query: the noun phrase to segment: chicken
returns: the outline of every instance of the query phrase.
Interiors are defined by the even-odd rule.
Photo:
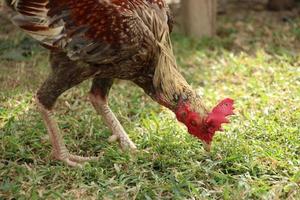
[[[188,132],[201,140],[205,144],[208,151],[215,132],[221,129],[221,123],[228,123],[226,116],[233,115],[233,100],[225,99],[210,112],[202,102],[201,98],[190,86],[179,72],[173,52],[170,38],[171,26],[171,19],[168,7],[164,0],[19,0],[6,0],[7,4],[14,10],[15,14],[12,20],[14,24],[34,38],[50,51],[50,60],[52,72],[37,92],[36,101],[48,132],[53,149],[52,154],[55,159],[60,160],[71,166],[79,166],[86,161],[98,159],[94,157],[83,157],[71,154],[68,150],[60,133],[59,127],[53,116],[53,108],[57,99],[62,93],[88,79],[92,79],[92,86],[89,94],[90,100],[97,113],[102,116],[112,133],[109,141],[118,141],[123,149],[136,149],[136,145],[132,142],[108,105],[108,95],[114,79],[130,80],[140,87],[155,101],[173,111],[179,121],[186,125]]]

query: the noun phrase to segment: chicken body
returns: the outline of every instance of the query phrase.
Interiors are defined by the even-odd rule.
[[[136,149],[135,145],[129,138],[119,122],[108,106],[108,95],[114,79],[123,79],[132,81],[144,89],[146,93],[156,101],[177,113],[182,122],[187,123],[195,129],[204,130],[207,126],[203,124],[208,113],[202,102],[178,71],[173,53],[169,35],[171,27],[168,7],[164,0],[36,0],[6,0],[7,4],[14,9],[15,15],[12,20],[14,24],[22,29],[51,51],[50,58],[52,72],[36,94],[37,103],[48,131],[53,148],[53,157],[72,166],[81,166],[81,163],[96,158],[76,156],[70,153],[66,147],[52,113],[53,108],[57,99],[62,93],[88,79],[93,79],[90,95],[90,99],[97,112],[101,115],[112,132],[111,141],[119,141],[122,148]],[[183,100],[187,106],[183,113],[176,110]],[[185,118],[191,110],[194,114],[187,122]]]
[[[41,99],[50,94],[52,98],[46,97],[43,104],[48,108],[52,107],[54,103],[54,98],[69,87],[76,85],[84,80],[92,77],[113,79],[116,78],[130,80],[143,87],[150,96],[155,98],[156,89],[153,83],[153,79],[160,57],[166,57],[161,51],[167,51],[166,53],[174,59],[171,49],[171,45],[169,40],[170,20],[168,8],[164,1],[160,0],[83,0],[79,1],[73,0],[10,0],[10,5],[16,10],[17,14],[12,21],[18,26],[34,38],[51,51],[51,55],[50,60],[54,75],[48,79],[62,82],[56,92],[51,91],[49,84],[45,83],[38,95]],[[172,69],[176,67],[175,60],[168,63]],[[160,84],[161,80],[157,80],[156,85]],[[71,80],[69,84],[65,84],[67,80]],[[57,74],[64,74],[62,78]],[[165,46],[164,50],[159,46]]]

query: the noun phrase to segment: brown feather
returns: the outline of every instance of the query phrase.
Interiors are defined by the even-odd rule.
[[[24,30],[39,41],[45,46],[53,51],[61,51],[71,60],[77,62],[99,67],[99,72],[96,74],[104,73],[100,66],[105,65],[110,65],[114,72],[108,78],[119,78],[132,80],[145,89],[145,91],[157,101],[162,102],[168,107],[173,108],[177,105],[179,97],[187,99],[195,105],[193,107],[203,113],[203,105],[193,90],[179,72],[173,52],[170,36],[170,32],[172,28],[169,10],[165,1],[161,0],[80,0],[14,0],[11,5],[18,11],[17,17],[13,18],[14,23]],[[115,68],[111,66],[120,66]]]

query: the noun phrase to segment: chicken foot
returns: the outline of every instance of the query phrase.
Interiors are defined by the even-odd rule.
[[[108,104],[108,100],[107,100],[110,87],[111,87],[113,82],[112,79],[100,79],[94,78],[93,83],[89,96],[91,102],[97,113],[102,116],[106,124],[110,129],[112,131],[112,135],[108,140],[109,142],[113,142],[117,141],[119,142],[122,149],[123,150],[129,149],[133,150],[137,150],[135,145],[131,140],[122,126],[110,108]]]
[[[60,133],[60,131],[57,122],[54,120],[52,111],[47,109],[40,103],[38,99],[36,100],[37,104],[47,129],[53,149],[52,150],[52,154],[53,158],[64,162],[68,165],[74,167],[82,167],[82,163],[89,161],[97,160],[99,158],[97,157],[85,157],[74,155],[70,153],[69,152],[66,146]]]
[[[84,157],[75,155],[70,153],[67,148],[60,132],[59,126],[55,120],[54,115],[52,111],[56,101],[59,96],[66,91],[71,88],[77,85],[91,76],[95,73],[93,68],[85,68],[78,66],[75,62],[70,60],[63,52],[57,52],[53,51],[50,55],[50,61],[52,70],[48,77],[39,89],[36,96],[36,102],[39,110],[48,132],[50,141],[52,145],[52,155],[54,159],[62,161],[70,166],[77,167],[82,167],[82,164],[88,161],[97,160],[99,157]]]

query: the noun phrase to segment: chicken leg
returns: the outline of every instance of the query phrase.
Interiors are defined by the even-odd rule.
[[[97,157],[84,157],[71,154],[68,150],[60,133],[60,131],[58,125],[54,119],[53,117],[53,113],[52,111],[47,109],[40,103],[38,99],[36,99],[38,107],[43,119],[46,126],[53,149],[52,150],[52,155],[54,159],[60,160],[73,167],[82,167],[82,163],[89,161],[96,160],[99,158]]]
[[[40,88],[37,93],[36,98],[37,105],[46,126],[52,146],[52,154],[53,158],[64,162],[68,165],[75,167],[81,167],[83,163],[89,161],[99,159],[96,157],[84,157],[71,154],[68,150],[65,144],[57,123],[54,118],[52,110],[57,99],[62,93],[85,80],[95,72],[84,69],[86,68],[81,68],[71,61],[62,53],[52,53],[50,59],[51,62],[52,72],[47,79]]]
[[[113,83],[113,79],[107,79],[95,78],[93,81],[92,87],[90,93],[90,100],[95,109],[98,114],[102,116],[105,122],[112,132],[112,136],[109,139],[110,142],[119,141],[120,145],[123,150],[128,149],[135,150],[136,148],[135,144],[133,143],[116,117],[112,111],[111,110],[108,104],[108,97],[109,91]]]

